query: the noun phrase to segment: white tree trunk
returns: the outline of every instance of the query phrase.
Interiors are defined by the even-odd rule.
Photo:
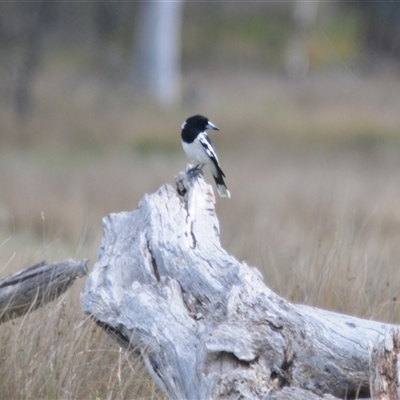
[[[236,260],[220,247],[219,226],[215,211],[215,199],[212,189],[201,177],[191,178],[184,172],[177,177],[177,190],[168,184],[163,186],[155,193],[145,196],[136,211],[108,215],[103,221],[104,231],[98,260],[81,295],[81,307],[122,344],[140,352],[152,377],[171,399],[277,399],[364,398],[370,396],[370,348],[385,336],[393,326],[338,314],[307,306],[290,304],[267,288],[258,270]]]
[[[161,106],[169,106],[178,101],[180,97],[181,71],[181,24],[183,5],[182,1],[146,1],[141,4],[139,15],[138,27],[136,31],[136,46],[133,63],[134,68],[133,72],[135,87],[141,94],[146,93],[159,102]]]
[[[307,48],[308,34],[315,22],[317,13],[318,4],[318,0],[314,1],[308,1],[296,0],[293,5],[293,30],[291,35],[288,40],[285,55],[285,69],[289,77],[295,79],[303,79],[307,74],[310,66],[309,53]]]

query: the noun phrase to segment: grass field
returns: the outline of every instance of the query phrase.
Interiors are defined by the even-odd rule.
[[[145,193],[154,192],[161,184],[174,182],[174,177],[187,164],[179,139],[180,126],[185,117],[202,112],[220,127],[221,132],[212,134],[232,196],[230,200],[217,198],[217,212],[220,220],[222,244],[228,252],[261,270],[269,287],[289,300],[368,318],[395,323],[400,323],[400,245],[400,113],[400,82],[393,76],[358,77],[348,74],[316,74],[301,82],[290,82],[279,76],[210,75],[194,74],[185,77],[185,88],[199,87],[194,98],[167,112],[129,99],[125,90],[109,90],[95,81],[81,82],[70,76],[61,77],[48,73],[38,79],[35,89],[35,112],[25,124],[17,123],[8,107],[0,108],[2,144],[0,151],[0,277],[45,259],[49,262],[71,257],[79,259],[88,257],[94,264],[101,235],[101,218],[111,212],[134,209]],[[130,358],[110,339],[89,321],[79,308],[79,292],[83,284],[82,280],[59,300],[27,316],[0,326],[0,397],[6,399],[163,399],[138,360]],[[207,171],[204,179],[213,182]]]

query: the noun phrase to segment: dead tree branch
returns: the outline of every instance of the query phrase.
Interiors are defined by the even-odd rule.
[[[36,309],[53,300],[66,291],[73,283],[77,277],[81,277],[87,275],[87,260],[77,261],[70,259],[64,261],[52,264],[42,262],[0,280],[0,323],[19,316]]]

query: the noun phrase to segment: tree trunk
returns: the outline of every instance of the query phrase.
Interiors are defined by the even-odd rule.
[[[292,33],[288,40],[285,53],[285,70],[289,77],[298,80],[304,78],[307,74],[309,69],[310,63],[307,45],[309,31],[315,23],[318,5],[318,0],[314,1],[308,1],[296,0],[293,5],[293,26]]]
[[[42,36],[47,28],[47,24],[52,12],[53,6],[52,4],[43,0],[37,0],[26,6],[31,7],[30,20],[28,22],[26,37],[22,39],[22,58],[20,67],[16,69],[17,72],[15,81],[14,98],[14,107],[18,117],[23,120],[28,117],[32,109],[32,92],[34,80],[38,64],[40,60],[42,49]]]
[[[179,1],[174,2],[164,1],[144,1],[141,5],[135,43],[136,47],[134,54],[133,65],[134,69],[133,74],[134,87],[141,95],[146,94],[153,98],[162,106],[167,107],[172,105],[178,101],[180,96],[181,66],[181,25],[183,2]]]
[[[290,304],[266,287],[258,270],[234,259],[221,246],[219,240],[219,225],[215,210],[215,199],[212,189],[201,177],[192,178],[186,173],[180,173],[177,179],[177,190],[166,184],[155,193],[145,196],[136,211],[111,214],[103,219],[104,231],[98,260],[81,295],[81,307],[116,339],[127,348],[140,352],[151,375],[160,388],[172,399],[272,399],[365,398],[370,396],[370,347],[385,336],[393,326],[339,314],[307,306]]]
[[[2,323],[36,309],[53,300],[66,291],[73,283],[77,277],[81,277],[87,274],[87,260],[77,261],[71,259],[49,265],[44,261],[0,280],[0,323]]]

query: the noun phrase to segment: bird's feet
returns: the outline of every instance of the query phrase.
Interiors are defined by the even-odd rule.
[[[200,176],[203,176],[202,167],[205,165],[203,164],[199,164],[194,167],[188,170],[187,172],[190,178],[196,178]]]

